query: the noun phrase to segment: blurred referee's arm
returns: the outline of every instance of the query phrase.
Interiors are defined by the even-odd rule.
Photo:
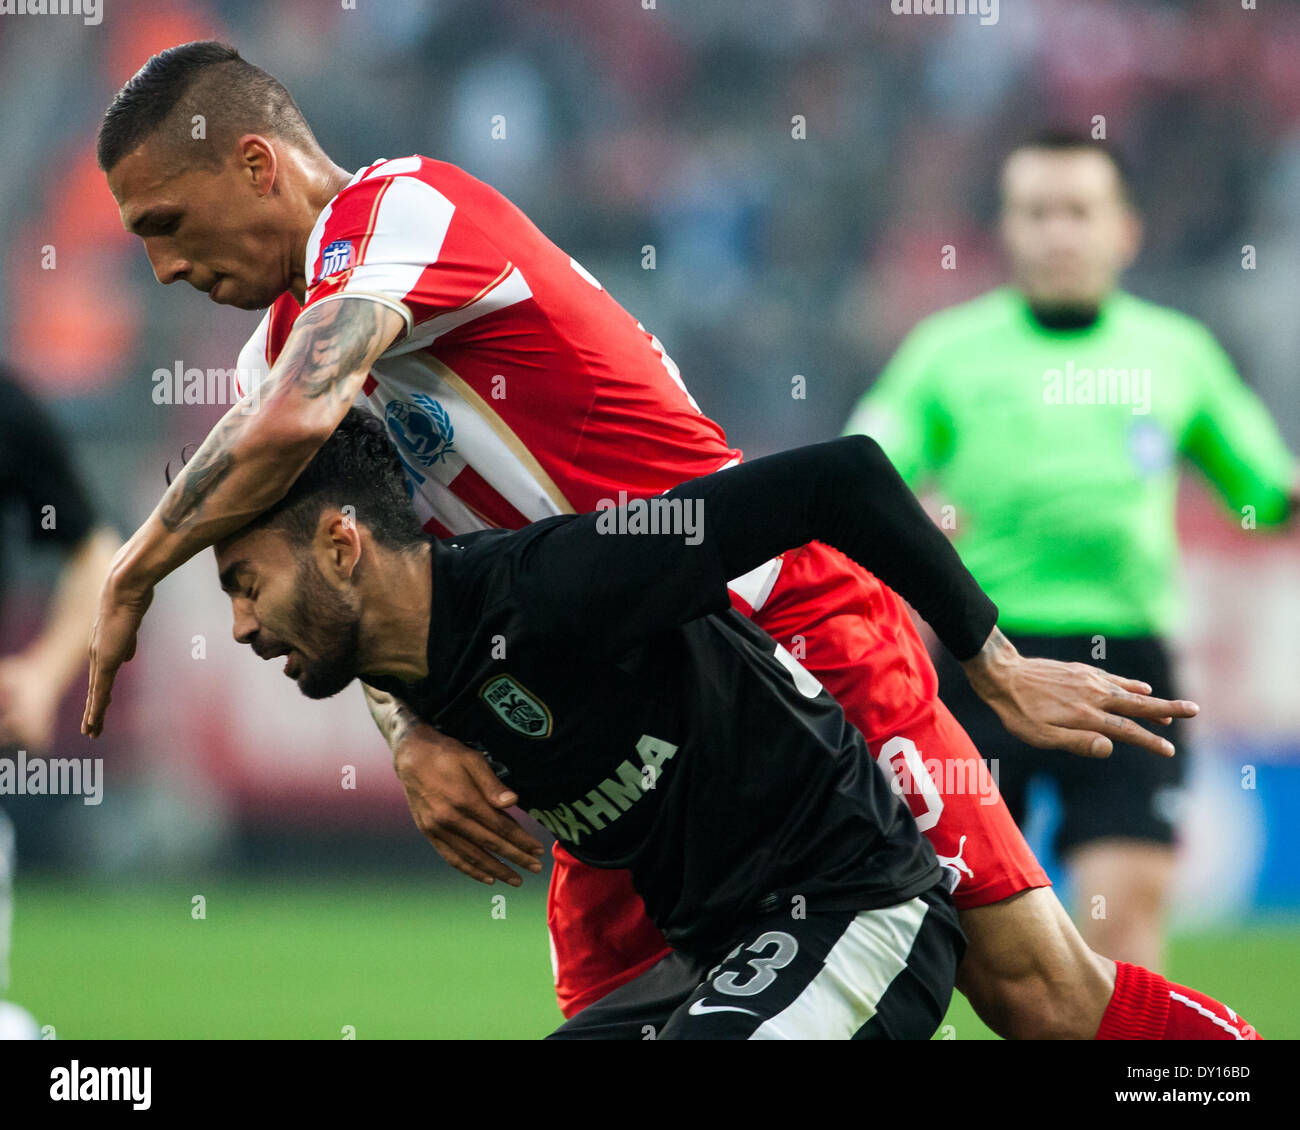
[[[260,388],[226,412],[167,491],[151,515],[117,553],[102,590],[90,642],[90,679],[81,731],[93,737],[101,733],[116,671],[134,654],[137,633],[158,582],[197,553],[238,530],[282,497],[340,421],[362,386],[371,365],[406,328],[403,317],[387,305],[360,295],[347,294],[315,302],[299,316],[282,352]]]
[[[1205,361],[1196,374],[1197,405],[1179,442],[1179,452],[1205,476],[1226,506],[1242,519],[1244,528],[1271,527],[1292,523],[1300,503],[1300,465],[1287,447],[1265,404],[1241,378],[1227,353],[1208,330],[1197,323],[1190,332],[1201,335],[1199,354]]]
[[[15,472],[11,487],[25,510],[31,544],[56,548],[63,557],[55,590],[37,636],[20,652],[0,658],[0,744],[22,747],[31,752],[48,752],[53,738],[58,707],[66,691],[85,663],[87,627],[94,613],[97,594],[121,540],[114,529],[99,523],[64,441],[43,407],[7,374],[0,372],[0,445]]]

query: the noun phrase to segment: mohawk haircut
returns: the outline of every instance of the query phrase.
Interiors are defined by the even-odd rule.
[[[1026,136],[1007,153],[1007,160],[1015,153],[1027,150],[1055,152],[1066,152],[1089,151],[1099,153],[1111,163],[1116,172],[1121,194],[1126,203],[1133,203],[1131,168],[1122,151],[1082,130],[1051,127]]]
[[[239,536],[260,528],[281,530],[296,546],[310,543],[316,533],[321,511],[327,507],[352,507],[353,520],[366,527],[379,545],[392,550],[408,550],[430,542],[416,515],[400,460],[382,422],[366,410],[352,408],[310,461],[282,499],[237,532]]]
[[[178,164],[199,163],[215,168],[222,165],[236,137],[248,132],[277,137],[305,149],[317,146],[313,133],[287,90],[271,75],[244,60],[234,47],[210,39],[178,45],[153,56],[117,93],[104,115],[97,136],[97,160],[102,171],[110,172],[123,158],[158,133],[162,135],[166,151]],[[201,114],[204,125],[203,138],[194,138],[194,117]]]

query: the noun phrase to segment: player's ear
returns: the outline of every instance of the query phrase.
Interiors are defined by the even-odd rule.
[[[322,511],[317,531],[316,542],[318,555],[322,557],[321,568],[326,575],[345,581],[351,578],[362,556],[363,546],[353,507],[346,505],[338,509],[327,509]]]
[[[259,196],[264,196],[270,193],[275,183],[278,170],[278,161],[274,147],[269,139],[259,134],[246,134],[237,141],[237,159],[240,169]]]

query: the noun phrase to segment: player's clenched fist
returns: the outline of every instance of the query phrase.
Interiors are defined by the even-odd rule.
[[[498,878],[516,887],[523,881],[502,859],[534,872],[540,872],[543,846],[504,811],[517,803],[517,796],[502,785],[483,754],[425,724],[412,725],[393,747],[395,771],[404,788],[413,820],[446,862],[473,878],[490,885]]]

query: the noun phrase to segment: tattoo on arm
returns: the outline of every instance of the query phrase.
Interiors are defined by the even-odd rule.
[[[298,394],[309,400],[345,395],[340,386],[388,344],[378,303],[363,299],[337,299],[312,306],[298,318],[287,344],[262,391],[263,399]],[[209,434],[163,501],[159,517],[168,531],[175,533],[198,520],[208,499],[235,466],[234,445],[248,418],[228,415]]]
[[[186,465],[179,479],[166,494],[161,505],[159,516],[164,526],[171,532],[177,532],[192,523],[199,515],[205,497],[212,492],[229,473],[234,463],[234,457],[229,449],[230,433],[238,427],[238,421],[223,417]]]
[[[296,322],[285,352],[278,361],[265,393],[272,396],[291,390],[300,391],[307,399],[315,399],[336,392],[340,383],[355,373],[366,358],[375,356],[381,346],[386,345],[380,314],[381,306],[373,301],[341,298],[320,303],[304,312]]]

